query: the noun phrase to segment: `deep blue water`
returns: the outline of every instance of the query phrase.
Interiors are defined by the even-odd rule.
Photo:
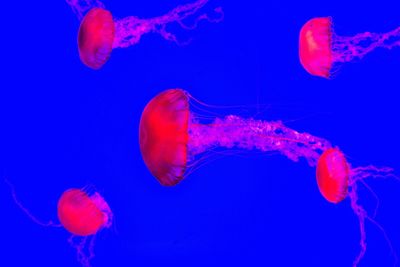
[[[123,266],[350,266],[359,249],[358,221],[351,209],[348,198],[337,206],[326,202],[318,191],[314,170],[303,161],[295,163],[282,156],[249,152],[239,156],[228,156],[204,166],[176,187],[162,187],[149,173],[141,158],[138,140],[138,123],[144,106],[157,93],[169,88],[182,88],[206,103],[220,105],[244,105],[265,104],[270,107],[257,116],[266,120],[283,120],[289,127],[323,137],[342,149],[354,166],[365,165],[392,166],[400,176],[399,99],[400,48],[389,50],[378,49],[363,59],[343,66],[332,81],[313,77],[303,70],[298,59],[298,32],[307,19],[318,16],[332,16],[337,35],[352,35],[363,31],[385,32],[400,26],[399,1],[291,1],[211,1],[202,11],[211,14],[214,7],[222,6],[225,16],[221,23],[202,22],[194,31],[184,31],[174,24],[167,28],[183,40],[193,39],[189,45],[179,46],[154,34],[145,35],[138,45],[125,49],[116,49],[107,64],[99,71],[90,70],[79,61],[76,39],[79,22],[65,1],[55,1],[8,1],[2,4],[2,60],[0,105],[1,117],[1,179],[6,178],[13,183],[20,199],[31,212],[41,219],[57,221],[57,199],[66,188],[94,185],[111,206],[115,217],[113,228],[102,230],[97,236],[92,267]],[[69,235],[64,229],[41,227],[32,222],[13,202],[9,188],[0,181],[1,228],[0,266],[79,266],[75,252],[67,242]],[[371,179],[366,181],[380,199],[376,219],[386,231],[396,252],[400,256],[400,181]],[[158,16],[187,1],[181,0],[117,1],[103,1],[116,17],[135,15],[142,17]],[[366,222],[368,250],[360,266],[393,266],[393,257],[382,233],[373,224]],[[369,192],[360,186],[360,201],[372,214],[377,199]]]

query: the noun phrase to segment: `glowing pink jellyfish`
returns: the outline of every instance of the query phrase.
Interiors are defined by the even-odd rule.
[[[75,189],[75,188],[67,190],[62,194],[58,202],[58,217],[60,224],[53,223],[52,221],[47,222],[43,222],[30,213],[28,209],[24,207],[18,199],[14,188],[12,184],[6,180],[10,187],[14,201],[28,216],[33,221],[41,226],[52,227],[63,227],[72,234],[68,241],[77,250],[77,257],[82,266],[86,267],[90,267],[90,261],[94,256],[94,243],[96,234],[103,228],[109,228],[112,223],[113,215],[109,206],[102,196],[97,192],[90,192],[86,189]],[[79,241],[75,243],[75,239],[79,239]],[[85,252],[87,249],[88,253]]]
[[[333,148],[329,141],[306,133],[301,133],[287,127],[280,121],[272,122],[240,117],[236,115],[219,116],[215,111],[215,106],[209,106],[192,97],[188,92],[180,89],[172,89],[160,93],[151,100],[144,109],[141,118],[139,128],[139,141],[142,157],[151,174],[164,186],[173,186],[180,182],[194,170],[212,158],[213,154],[219,155],[224,154],[224,150],[258,150],[268,152],[279,152],[295,162],[304,157],[310,166],[317,166],[317,182],[321,193],[329,202],[338,203],[349,196],[352,207],[360,222],[361,242],[361,251],[355,260],[353,266],[356,266],[363,256],[366,249],[366,238],[364,226],[365,219],[370,220],[382,230],[390,246],[390,242],[382,228],[367,213],[357,202],[357,183],[359,182],[370,189],[364,180],[368,177],[395,177],[390,168],[377,168],[372,166],[352,168],[338,148]]]
[[[193,15],[210,0],[197,0],[196,2],[178,6],[166,14],[158,17],[143,19],[133,16],[120,19],[113,18],[111,12],[105,9],[103,4],[99,1],[95,0],[67,0],[67,2],[73,9],[79,19],[83,19],[80,26],[78,36],[78,44],[80,59],[87,66],[93,69],[99,69],[106,63],[113,49],[129,47],[138,43],[144,34],[152,32],[156,32],[166,39],[178,43],[176,36],[165,29],[167,25],[175,22],[185,29],[193,29],[199,21],[204,19],[209,21],[216,22],[221,21],[223,12],[221,8],[216,8],[214,11],[220,14],[220,18],[214,19],[209,18],[205,13],[196,18],[193,26],[184,25],[183,21],[190,16]]]
[[[360,244],[361,248],[359,253],[353,262],[353,266],[357,266],[360,261],[363,257],[366,251],[366,245],[365,220],[367,219],[377,226],[382,232],[392,251],[393,252],[390,240],[388,238],[383,228],[371,217],[367,213],[363,207],[357,203],[358,199],[357,190],[357,183],[362,183],[367,189],[371,190],[364,180],[370,177],[382,178],[391,177],[397,178],[392,173],[392,168],[378,168],[374,166],[358,167],[352,168],[341,151],[337,148],[330,148],[323,153],[318,161],[316,172],[317,183],[320,191],[324,198],[330,202],[336,204],[344,200],[347,196],[350,198],[351,206],[359,221],[360,227]],[[397,261],[397,256],[393,253],[396,263]]]
[[[229,115],[223,118],[218,117],[213,119],[192,111],[203,104],[185,91],[180,89],[172,89],[160,93],[149,102],[142,113],[139,129],[139,142],[143,159],[150,171],[162,185],[174,185],[178,183],[200,163],[209,156],[206,152],[212,151],[219,148],[229,148],[258,149],[262,151],[278,151],[296,162],[301,156],[306,159],[310,165],[314,166],[322,152],[331,147],[330,142],[306,133],[301,133],[286,127],[280,122],[270,122],[244,118],[234,115]],[[205,153],[205,158],[200,157]]]
[[[334,67],[339,64],[349,62],[356,58],[361,58],[370,52],[379,47],[390,49],[400,45],[400,27],[388,33],[373,33],[367,32],[358,34],[350,37],[346,36],[338,36],[334,31],[332,25],[332,19],[329,17],[322,17],[318,18],[314,18],[305,23],[300,32],[299,41],[299,52],[300,62],[307,72],[313,75],[327,78],[331,77]]]

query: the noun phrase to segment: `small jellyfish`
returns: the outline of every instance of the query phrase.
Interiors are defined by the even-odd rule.
[[[69,239],[70,244],[77,250],[78,260],[83,267],[90,267],[90,261],[94,256],[93,250],[94,244],[94,239],[99,230],[111,227],[113,215],[109,206],[102,196],[96,192],[90,193],[85,189],[69,189],[63,193],[58,202],[58,217],[63,227],[73,235]],[[80,239],[77,244],[74,241],[75,237],[79,237]],[[84,253],[87,247],[89,254]]]
[[[14,187],[7,179],[6,183],[10,186],[13,199],[19,208],[34,222],[39,225],[47,227],[62,227],[72,234],[68,240],[71,245],[77,252],[77,259],[83,267],[90,267],[90,261],[94,256],[94,244],[95,238],[99,231],[104,228],[109,228],[112,224],[113,214],[108,204],[100,194],[92,189],[90,191],[88,187],[81,189],[68,189],[62,194],[58,202],[58,216],[60,223],[55,223],[52,221],[44,222],[32,214],[22,203],[17,197]]]
[[[319,17],[311,19],[305,23],[301,29],[299,39],[299,54],[300,62],[306,71],[315,76],[319,76],[325,78],[331,78],[334,70],[340,64],[346,63],[358,58],[359,59],[379,47],[390,49],[400,45],[400,27],[386,33],[369,33],[371,32],[360,33],[354,36],[340,36],[335,33],[332,24],[332,17]]]
[[[105,64],[109,57],[112,50],[115,32],[115,28],[112,16],[110,12],[104,9],[98,8],[92,8],[87,14],[82,21],[80,27],[78,34],[78,46],[80,59],[85,65],[93,69],[98,69]]]
[[[320,191],[326,200],[330,202],[335,204],[340,202],[346,197],[348,193],[349,173],[349,167],[345,158],[343,154],[339,149],[335,148],[330,148],[324,152],[321,156],[318,161],[316,172],[317,183]]]
[[[178,6],[162,16],[144,19],[135,16],[131,16],[123,18],[113,18],[111,12],[105,9],[104,5],[99,0],[67,0],[67,2],[74,10],[81,22],[78,34],[78,46],[80,59],[88,67],[94,69],[100,69],[108,60],[113,49],[118,48],[125,48],[131,46],[136,45],[144,34],[153,32],[157,33],[167,40],[179,43],[175,35],[166,30],[167,25],[173,23],[177,23],[183,28],[189,30],[195,28],[200,20],[207,20],[211,22],[220,22],[223,16],[222,8],[215,8],[215,12],[220,16],[217,18],[211,18],[206,14],[198,15],[191,26],[184,23],[185,19],[193,15],[210,0],[198,0],[194,2]]]
[[[353,168],[351,166],[347,161],[343,153],[337,148],[330,148],[323,153],[317,163],[316,174],[317,183],[322,196],[328,201],[335,204],[339,203],[348,197],[350,198],[351,206],[359,221],[360,233],[360,251],[353,262],[353,267],[357,266],[365,254],[367,245],[366,240],[365,221],[366,219],[370,221],[381,230],[397,262],[397,255],[393,251],[391,243],[382,227],[375,221],[373,217],[369,216],[366,210],[357,202],[359,198],[357,191],[357,183],[363,184],[367,189],[371,190],[364,180],[371,177],[380,178],[394,177],[392,168],[378,168],[374,166],[359,167]]]
[[[73,234],[79,236],[87,236],[96,234],[101,228],[108,228],[111,224],[112,212],[105,200],[96,192],[90,196],[84,191],[80,189],[69,189],[63,193],[58,202],[58,217],[64,228]]]

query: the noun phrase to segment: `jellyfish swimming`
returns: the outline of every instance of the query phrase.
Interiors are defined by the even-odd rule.
[[[90,261],[94,256],[93,249],[95,236],[99,230],[111,227],[113,215],[109,206],[102,196],[97,192],[90,193],[84,189],[69,189],[63,193],[58,202],[58,217],[63,227],[72,234],[69,241],[75,248],[77,251],[78,259],[82,266],[86,267],[90,267]],[[81,240],[76,244],[74,242],[74,237],[80,237]],[[89,253],[87,256],[84,251],[87,245]]]
[[[378,168],[373,166],[357,167],[353,168],[347,161],[344,155],[337,147],[333,147],[328,140],[288,128],[281,121],[266,121],[232,115],[219,116],[219,114],[209,110],[213,107],[198,100],[182,89],[170,89],[160,93],[148,102],[142,113],[139,126],[139,143],[143,161],[152,175],[164,186],[172,186],[176,185],[210,158],[212,154],[223,154],[223,150],[257,150],[265,152],[277,152],[296,162],[301,158],[305,159],[309,166],[316,167],[316,177],[318,187],[322,195],[327,201],[337,204],[349,197],[351,206],[359,221],[361,235],[360,239],[361,251],[352,265],[356,267],[364,255],[366,250],[365,220],[367,219],[379,228],[383,232],[391,249],[391,244],[383,229],[364,209],[358,202],[357,187],[359,183],[370,189],[364,179],[371,177],[379,178],[396,177],[391,168]]]
[[[377,48],[384,48],[391,49],[400,45],[400,27],[386,33],[374,33],[368,32],[356,34],[355,36],[340,36],[335,33],[332,24],[332,17],[320,17],[311,19],[304,24],[300,31],[299,42],[299,54],[300,62],[306,71],[312,75],[330,79],[335,68],[344,63],[349,62],[355,59],[360,59]]]
[[[179,43],[177,37],[172,33],[167,31],[166,26],[172,23],[176,23],[185,29],[194,29],[200,20],[207,20],[211,22],[218,22],[222,19],[223,13],[221,7],[215,8],[215,12],[219,14],[219,18],[210,18],[207,14],[203,14],[196,17],[192,26],[186,25],[183,20],[193,15],[206,4],[210,0],[198,0],[195,2],[178,6],[167,13],[158,17],[143,19],[135,16],[131,16],[123,18],[113,18],[111,12],[105,9],[104,5],[99,0],[67,0],[67,2],[72,8],[81,22],[78,33],[78,48],[81,61],[90,68],[95,69],[100,69],[108,60],[113,49],[130,47],[138,43],[144,34],[153,32],[159,34],[167,40]]]
[[[86,192],[79,189],[69,189],[63,193],[58,202],[58,217],[63,227],[73,234],[79,236],[86,236],[96,234],[100,229],[105,227],[108,228],[111,222],[110,219],[112,215],[110,208],[103,198],[96,192],[90,196]]]
[[[320,157],[317,164],[316,174],[317,182],[320,191],[324,198],[328,201],[336,204],[342,201],[346,197],[348,193],[349,171],[349,167],[345,158],[343,154],[339,149],[335,148],[330,148],[325,151]]]
[[[62,227],[68,231],[71,235],[68,241],[77,252],[77,259],[83,267],[90,267],[90,261],[94,256],[94,243],[96,235],[99,231],[105,228],[109,228],[112,224],[113,214],[108,204],[101,195],[88,187],[81,189],[74,188],[66,190],[61,196],[58,202],[57,209],[58,218],[61,223],[55,223],[52,221],[44,222],[34,216],[22,203],[17,197],[14,187],[7,179],[6,181],[11,189],[12,197],[19,208],[34,222],[39,225],[47,227]]]
[[[79,55],[82,62],[87,66],[93,69],[98,69],[105,64],[111,54],[115,32],[114,24],[111,13],[105,9],[97,8],[92,8],[87,14],[82,21],[78,34],[78,39]]]
[[[307,133],[300,133],[285,126],[280,122],[270,122],[244,118],[234,115],[228,115],[222,118],[216,117],[213,121],[202,124],[203,116],[192,111],[191,109],[198,107],[201,102],[192,97],[188,92],[180,89],[172,89],[160,93],[147,104],[142,114],[139,127],[139,142],[143,159],[149,170],[158,180],[163,185],[174,185],[180,182],[202,160],[202,154],[220,148],[238,148],[251,150],[256,149],[263,151],[278,151],[296,162],[301,157],[306,159],[311,166],[315,166],[320,154],[332,146],[328,141],[311,135]]]
[[[337,148],[330,148],[323,153],[318,161],[316,171],[316,175],[318,187],[323,197],[330,202],[336,204],[342,201],[348,196],[350,200],[351,206],[359,221],[360,235],[360,249],[359,253],[353,262],[353,267],[357,266],[365,254],[367,245],[366,241],[365,220],[369,220],[381,230],[397,262],[397,255],[393,251],[391,243],[382,227],[375,221],[373,217],[369,216],[366,210],[359,204],[358,205],[357,185],[359,183],[363,184],[367,189],[371,190],[364,180],[371,177],[380,178],[385,178],[390,177],[398,179],[397,177],[393,175],[393,170],[387,167],[379,168],[371,165],[367,166],[352,168],[341,151]]]

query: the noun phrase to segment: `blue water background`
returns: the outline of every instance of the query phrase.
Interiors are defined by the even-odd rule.
[[[319,193],[315,178],[315,169],[309,167],[304,160],[294,163],[283,156],[249,152],[242,155],[224,157],[201,168],[174,188],[162,187],[149,173],[141,158],[138,140],[138,125],[143,108],[155,94],[169,88],[182,88],[206,103],[220,105],[269,105],[256,114],[258,119],[281,120],[289,127],[323,137],[342,149],[354,166],[364,165],[391,166],[400,174],[399,150],[400,48],[389,50],[378,49],[363,59],[343,66],[332,81],[313,77],[304,71],[298,60],[298,32],[307,19],[318,16],[332,16],[337,34],[350,36],[363,31],[384,32],[400,26],[399,1],[211,1],[202,11],[212,15],[213,8],[222,6],[225,14],[223,22],[216,24],[201,22],[195,30],[187,31],[174,24],[167,27],[183,41],[193,39],[189,45],[179,46],[163,39],[157,34],[146,34],[138,45],[125,49],[116,49],[107,64],[99,72],[88,69],[79,60],[76,41],[79,22],[67,4],[61,1],[8,1],[2,4],[2,57],[0,94],[1,128],[1,175],[0,266],[79,266],[75,252],[67,242],[69,235],[64,229],[40,227],[32,222],[13,202],[9,188],[1,180],[6,177],[14,184],[19,198],[32,213],[44,220],[57,220],[57,199],[66,188],[94,185],[108,202],[115,216],[114,226],[97,234],[93,267],[112,266],[164,267],[223,266],[350,266],[359,249],[359,228],[348,199],[337,205],[326,202]],[[400,181],[370,179],[366,181],[380,199],[376,218],[392,241],[393,249],[400,255]],[[150,17],[161,15],[178,5],[189,1],[179,0],[161,1],[157,0],[129,1],[116,0],[103,2],[116,18],[131,15]],[[393,266],[393,257],[382,233],[375,225],[366,222],[368,250],[360,266]],[[372,215],[377,201],[369,191],[360,186],[360,201]]]

